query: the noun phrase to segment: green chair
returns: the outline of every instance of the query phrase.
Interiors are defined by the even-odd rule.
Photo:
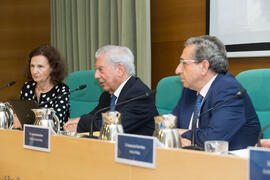
[[[94,77],[95,71],[93,70],[87,70],[83,71],[79,71],[73,72],[69,74],[66,80],[66,84],[69,86],[70,90],[76,89],[78,87],[83,84],[86,84],[87,86],[86,88],[75,92],[71,93],[70,98],[70,118],[73,118],[78,117],[84,114],[88,113],[93,110],[94,107],[98,104],[99,98],[101,94],[103,91],[98,82]]]
[[[250,70],[244,71],[240,73],[236,76],[236,78],[247,91],[252,101],[254,106],[260,122],[261,128],[265,127],[268,124],[270,124],[270,69],[253,69],[255,70]],[[266,138],[270,138],[270,128],[264,132],[263,137]]]
[[[181,81],[179,76],[169,76],[160,80],[157,85],[155,102],[156,104],[157,109],[159,113],[160,114],[164,114],[171,113],[173,109],[177,104],[177,103],[180,98],[182,93],[183,85]]]

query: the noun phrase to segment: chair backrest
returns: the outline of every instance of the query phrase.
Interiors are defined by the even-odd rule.
[[[180,77],[178,76],[169,76],[160,80],[157,85],[156,94],[156,99],[155,97],[156,102],[156,106],[159,113],[160,114],[164,114],[171,113],[174,107],[176,106],[179,99],[181,97],[183,86],[182,82],[180,81]]]
[[[250,70],[244,71],[240,73],[236,76],[236,78],[240,83],[247,91],[252,101],[259,119],[262,128],[268,124],[270,124],[270,94],[269,96],[270,90],[270,69],[253,69],[255,70]],[[264,135],[264,138],[270,138],[270,127],[269,129],[265,131]]]
[[[75,92],[71,93],[70,98],[70,118],[73,118],[78,117],[84,114],[88,113],[93,110],[94,107],[98,104],[99,98],[101,94],[103,91],[98,82],[94,77],[95,70],[86,70],[82,71],[79,71],[73,72],[69,74],[66,80],[66,84],[69,86],[70,90],[72,90],[83,84],[86,84],[87,86],[86,88]]]

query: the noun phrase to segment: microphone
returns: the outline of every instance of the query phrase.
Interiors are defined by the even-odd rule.
[[[261,139],[264,132],[264,131],[270,127],[270,124],[267,125],[263,128],[259,134],[257,143],[257,147],[261,147],[261,144],[260,139]]]
[[[7,88],[8,87],[12,86],[17,82],[14,81],[9,82],[6,86],[0,88],[0,90],[3,89]]]
[[[51,99],[40,104],[39,103],[39,107],[52,101],[62,97],[63,96],[74,92],[75,91],[81,90],[87,87],[88,86],[84,84],[82,85],[81,85],[75,89],[74,89],[67,93],[64,93],[59,96],[57,96]]]
[[[196,146],[195,147],[195,143],[196,139],[195,138],[196,126],[199,119],[200,118],[211,111],[216,109],[235,98],[242,98],[246,93],[246,89],[241,89],[241,90],[236,93],[236,94],[229,98],[216,104],[216,105],[209,109],[201,113],[195,120],[194,126],[192,126],[192,135],[191,146],[189,146],[183,147],[183,149],[200,150],[204,150],[204,148]]]
[[[139,96],[137,96],[135,97],[122,102],[118,103],[115,104],[115,107],[121,105],[128,103],[133,101],[144,97],[148,97],[155,93],[157,91],[153,90],[151,90]],[[93,117],[92,120],[93,121],[90,121],[89,137],[90,138],[98,138],[94,136],[93,135],[93,125],[96,118],[96,115],[101,112],[106,110],[110,109],[110,106],[109,106],[102,108],[96,111],[92,117]]]
[[[85,84],[81,85],[75,89],[69,92],[71,93],[78,90],[81,90],[87,87],[87,86],[88,85]]]

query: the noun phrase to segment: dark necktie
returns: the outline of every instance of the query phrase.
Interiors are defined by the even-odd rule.
[[[192,120],[192,128],[196,128],[197,124],[196,126],[197,122],[197,119],[201,108],[203,96],[202,96],[199,94],[198,93],[195,106],[194,111],[193,117]]]
[[[110,110],[113,111],[115,110],[115,102],[117,98],[114,94],[112,94],[111,99],[110,106]]]

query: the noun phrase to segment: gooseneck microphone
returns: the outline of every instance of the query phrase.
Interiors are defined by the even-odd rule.
[[[67,93],[64,93],[59,96],[57,96],[49,100],[39,104],[39,107],[52,101],[60,98],[65,95],[67,95],[79,90],[81,90],[87,87],[88,86],[84,84],[82,85],[81,85],[75,89],[74,89]]]
[[[69,92],[71,93],[78,90],[81,90],[87,87],[87,86],[88,85],[85,84],[81,85],[75,89],[74,89],[71,91]]]
[[[0,90],[1,90],[14,85],[16,82],[14,81],[9,82],[6,86],[5,84],[5,86],[0,88]]]
[[[110,109],[110,106],[109,106],[102,108],[96,111],[92,117],[91,121],[90,122],[89,134],[89,138],[98,138],[94,136],[93,135],[93,125],[96,118],[96,115],[101,112],[106,110]],[[137,96],[133,98],[129,99],[125,101],[121,102],[115,104],[115,107],[121,105],[128,103],[141,98],[148,97],[155,93],[157,91],[153,90],[151,90],[139,96]]]
[[[246,89],[241,89],[241,90],[236,93],[236,94],[229,98],[216,104],[216,105],[209,109],[201,113],[195,120],[195,123],[194,121],[191,131],[192,129],[192,135],[191,146],[189,146],[183,147],[183,149],[200,150],[205,150],[201,147],[199,147],[195,145],[196,143],[196,133],[195,135],[196,130],[196,126],[199,119],[200,118],[211,111],[212,111],[218,108],[224,104],[234,99],[235,98],[242,98],[246,93]]]

